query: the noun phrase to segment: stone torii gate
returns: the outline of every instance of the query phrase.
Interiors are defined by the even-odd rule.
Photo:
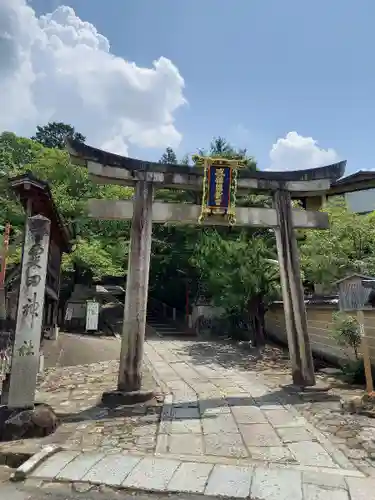
[[[151,246],[152,223],[197,224],[201,211],[200,205],[153,202],[155,189],[172,189],[202,191],[204,171],[202,167],[195,167],[148,162],[112,154],[69,139],[67,146],[73,164],[87,167],[92,181],[107,184],[119,184],[136,188],[133,201],[89,200],[89,215],[94,218],[132,220],[130,252],[129,256],[120,365],[117,391],[110,394],[119,398],[140,392],[146,317]],[[271,228],[275,230],[280,271],[289,350],[292,367],[293,384],[300,387],[315,386],[315,379],[313,363],[307,327],[307,323],[297,244],[294,228],[326,229],[329,225],[327,213],[292,209],[291,198],[300,199],[325,195],[331,183],[344,175],[346,162],[340,162],[332,165],[308,170],[277,172],[255,172],[239,169],[237,187],[239,193],[258,192],[269,193],[273,196],[274,208],[236,207],[236,225]],[[223,218],[212,217],[202,224],[228,224]]]

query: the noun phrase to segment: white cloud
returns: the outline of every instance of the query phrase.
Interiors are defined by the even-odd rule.
[[[142,147],[153,147],[178,146],[181,136],[174,123],[174,112],[186,102],[183,93],[184,81],[177,68],[169,59],[161,57],[149,68],[140,67],[111,53],[109,40],[98,32],[94,25],[80,19],[70,7],[60,6],[53,12],[38,18],[26,0],[0,0],[0,130],[10,130],[20,134],[29,135],[34,133],[37,125],[43,125],[50,121],[61,121],[71,124],[80,132],[87,136],[88,143],[124,154],[130,144]]]
[[[270,152],[271,166],[269,170],[298,170],[312,168],[331,164],[339,161],[339,157],[337,153],[334,149],[324,149],[319,146],[316,140],[311,137],[304,137],[293,131],[286,134],[285,138],[279,138],[273,145]]]

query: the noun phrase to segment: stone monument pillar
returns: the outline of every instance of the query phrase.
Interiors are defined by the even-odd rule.
[[[8,402],[8,409],[27,408],[33,407],[34,403],[36,387],[36,381],[39,368],[39,354],[43,317],[45,290],[50,232],[50,220],[40,215],[27,218],[24,242],[16,326],[11,368]]]

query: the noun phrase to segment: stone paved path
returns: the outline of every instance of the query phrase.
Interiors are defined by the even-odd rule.
[[[219,364],[213,360],[209,363],[200,363],[190,355],[189,348],[197,343],[182,341],[151,340],[146,344],[146,355],[154,372],[170,395],[166,397],[157,437],[156,454],[165,457],[193,458],[203,462],[209,460],[224,464],[243,464],[261,462],[291,465],[295,468],[318,471],[340,471],[349,474],[357,471],[355,465],[326,437],[309,423],[291,404],[291,398],[280,389],[272,389],[267,384],[267,380],[255,372],[244,372],[232,367]]]

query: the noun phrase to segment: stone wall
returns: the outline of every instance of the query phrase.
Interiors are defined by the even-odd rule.
[[[222,308],[215,307],[209,304],[200,304],[194,304],[192,307],[192,327],[198,334],[200,329],[209,329],[211,325],[211,321],[224,313],[224,309]]]
[[[330,332],[333,328],[332,319],[332,315],[337,309],[337,305],[307,305],[306,308],[308,323],[308,329],[311,345],[313,352],[328,360],[337,361],[347,360],[347,355],[353,357],[352,351],[346,351],[338,345]],[[266,328],[268,333],[272,336],[285,343],[287,342],[286,335],[284,313],[282,303],[274,303],[266,315]],[[364,309],[366,335],[369,343],[371,359],[375,366],[375,309],[369,308]],[[353,311],[353,315],[357,314]]]

